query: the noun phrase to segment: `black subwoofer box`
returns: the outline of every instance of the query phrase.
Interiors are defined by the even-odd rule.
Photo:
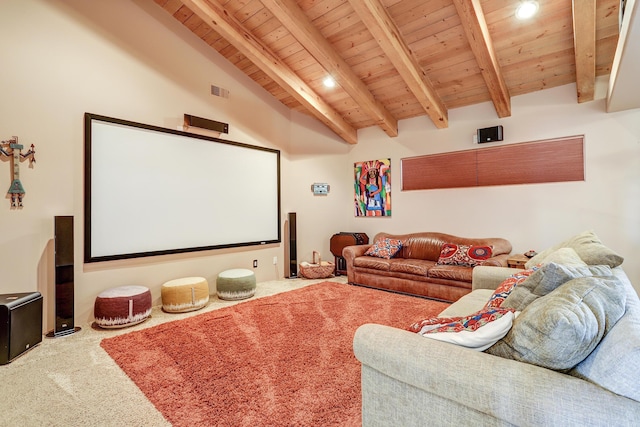
[[[38,292],[31,292],[27,293],[0,294],[0,365],[8,363],[23,353],[37,345],[42,341],[43,302],[43,296]]]

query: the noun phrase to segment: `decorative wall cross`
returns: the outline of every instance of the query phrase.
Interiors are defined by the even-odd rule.
[[[20,180],[20,162],[29,159],[30,168],[36,162],[35,155],[35,149],[34,144],[31,143],[30,150],[25,153],[21,153],[23,146],[18,143],[18,136],[14,136],[10,139],[5,141],[1,141],[0,146],[0,155],[13,158],[12,166],[13,178],[8,193],[11,198],[11,208],[21,208],[23,205],[22,201],[25,191]]]

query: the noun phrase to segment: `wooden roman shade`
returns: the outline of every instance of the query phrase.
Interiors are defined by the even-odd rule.
[[[412,190],[517,184],[580,181],[584,181],[584,135],[500,146],[495,147],[407,158],[401,159],[402,190]]]

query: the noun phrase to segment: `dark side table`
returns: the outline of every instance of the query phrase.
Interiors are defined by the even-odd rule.
[[[346,261],[342,255],[343,248],[347,246],[356,245],[369,244],[369,239],[366,233],[359,232],[340,232],[332,236],[330,240],[330,250],[335,258],[335,276],[344,275],[346,274]]]
[[[508,259],[507,258],[507,263],[508,267],[513,268],[525,269],[525,263],[531,259],[522,254],[513,254],[515,255],[510,255]]]

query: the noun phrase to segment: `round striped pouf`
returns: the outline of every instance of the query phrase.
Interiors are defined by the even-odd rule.
[[[245,269],[232,269],[221,272],[218,276],[216,282],[217,290],[217,294],[220,299],[227,300],[239,300],[249,298],[255,295],[256,287],[256,282],[255,275],[251,270]]]
[[[148,318],[151,314],[152,306],[152,299],[150,291],[147,287],[141,286],[122,286],[105,290],[98,295],[95,301],[94,308],[94,316],[97,325],[103,328],[121,328],[131,326],[142,322]]]
[[[207,280],[202,277],[188,277],[171,280],[163,284],[161,289],[162,303],[163,310],[170,313],[179,313],[198,310],[206,306],[209,301],[209,286]]]

